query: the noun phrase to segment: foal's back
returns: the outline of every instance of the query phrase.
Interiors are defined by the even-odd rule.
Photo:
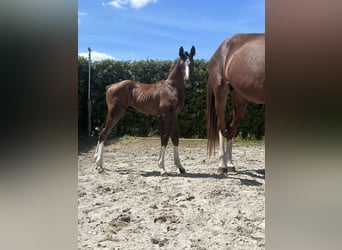
[[[177,106],[182,106],[184,100],[181,99],[184,95],[166,83],[168,82],[164,80],[156,83],[150,84],[143,83],[130,80],[125,80],[111,85],[110,85],[106,93],[107,104],[111,107],[118,106],[124,109],[131,107],[138,111],[147,115],[158,115],[167,109],[175,108]]]

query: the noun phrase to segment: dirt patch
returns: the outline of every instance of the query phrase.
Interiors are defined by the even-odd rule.
[[[187,172],[180,175],[173,163],[173,156],[171,143],[167,149],[165,156],[165,168],[171,174],[167,177],[160,177],[157,163],[160,147],[159,139],[131,138],[125,139],[111,142],[104,147],[104,173],[98,174],[95,169],[93,158],[95,147],[79,152],[78,225],[78,249],[230,249],[265,249],[265,156],[264,143],[235,143],[233,147],[233,159],[238,173],[226,176],[215,173],[219,163],[217,155],[209,161],[206,157],[206,140],[180,140],[179,152],[181,161]]]

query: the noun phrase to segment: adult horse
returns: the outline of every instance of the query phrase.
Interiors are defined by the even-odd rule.
[[[247,105],[249,101],[259,104],[265,104],[265,34],[237,34],[223,41],[211,58],[209,64],[209,74],[207,88],[207,152],[210,157],[215,146],[215,142],[218,134],[219,140],[219,153],[220,165],[218,169],[218,173],[226,173],[229,171],[236,171],[232,161],[232,138],[235,136],[239,122],[244,115]],[[232,98],[233,110],[231,119],[228,125],[228,130],[226,131],[225,115],[224,117],[227,100],[229,93]],[[227,148],[224,147],[224,135],[227,135]]]
[[[173,144],[174,162],[181,174],[186,172],[182,166],[179,157],[178,149],[179,141],[179,135],[176,124],[178,116],[184,104],[184,95],[185,87],[184,82],[190,78],[194,67],[193,57],[195,54],[195,48],[193,45],[189,53],[184,51],[182,46],[179,50],[179,57],[167,78],[168,79],[152,84],[148,84],[127,80],[122,81],[108,86],[106,92],[106,100],[108,110],[106,120],[101,126],[96,151],[94,156],[96,163],[96,167],[99,172],[103,171],[102,162],[103,164],[103,153],[104,141],[112,129],[117,123],[126,113],[129,107],[133,108],[139,112],[149,115],[159,115],[162,121],[161,142],[161,147],[158,165],[161,171],[161,175],[167,175],[164,165],[164,157],[167,144],[170,136]]]

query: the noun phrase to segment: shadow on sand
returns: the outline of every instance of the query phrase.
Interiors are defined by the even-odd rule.
[[[181,174],[176,172],[169,172],[167,177],[171,177],[192,178],[200,178],[205,179],[203,178],[224,179],[231,179],[240,180],[240,181],[242,185],[251,186],[259,186],[263,185],[263,183],[258,181],[258,179],[265,179],[265,170],[263,169],[259,169],[257,170],[248,170],[238,171],[234,173],[223,174],[209,173],[191,173],[189,172]],[[160,172],[158,171],[153,171],[149,172],[141,171],[139,174],[144,177],[156,177],[160,176]],[[249,179],[246,175],[253,178],[255,179]]]

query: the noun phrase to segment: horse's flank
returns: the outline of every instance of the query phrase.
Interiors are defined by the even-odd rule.
[[[238,34],[224,40],[214,54],[209,63],[210,73],[216,71],[218,79],[220,78],[219,84],[228,84],[245,98],[249,101],[256,103],[263,104],[265,103],[265,90],[264,86],[265,72],[265,38],[264,34]]]

